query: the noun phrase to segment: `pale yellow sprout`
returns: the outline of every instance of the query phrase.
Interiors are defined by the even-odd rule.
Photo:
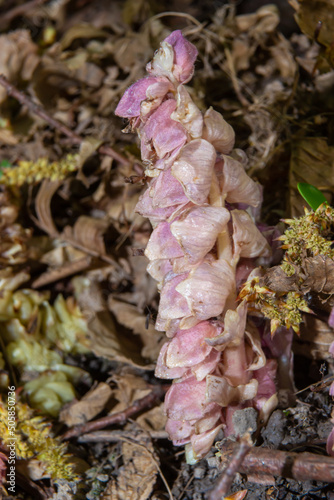
[[[64,158],[59,161],[49,162],[48,158],[42,157],[35,161],[19,161],[17,166],[10,167],[2,169],[2,175],[0,178],[0,183],[10,186],[20,186],[26,183],[30,184],[39,182],[44,179],[50,179],[51,181],[62,180],[70,173],[78,169],[78,155],[69,154]]]

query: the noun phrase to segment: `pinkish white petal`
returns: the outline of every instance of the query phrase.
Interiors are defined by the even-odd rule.
[[[163,158],[166,154],[170,153],[175,149],[180,147],[186,142],[187,136],[185,131],[181,124],[171,119],[171,113],[176,109],[176,101],[173,99],[168,99],[162,103],[156,111],[150,116],[141,132],[141,142],[142,156],[143,160],[149,160],[157,155],[159,158]]]
[[[172,166],[172,173],[177,180],[181,183],[188,198],[194,203],[198,205],[204,205],[207,201],[210,189],[213,171],[216,159],[216,153],[212,145],[208,142],[202,139],[196,139],[186,144],[182,149],[178,158]]]
[[[166,393],[164,407],[165,405],[165,411],[168,417],[174,420],[197,420],[203,417],[205,413],[210,411],[214,408],[214,404],[207,404],[206,399],[206,382],[204,381],[198,382],[193,376],[180,382],[174,383]]]
[[[217,316],[222,313],[224,308],[226,299],[234,288],[234,274],[232,269],[228,262],[224,260],[217,260],[219,261],[209,262],[205,261],[192,270],[187,278],[177,285],[176,290],[186,299],[192,314],[199,320],[205,320]]]
[[[175,238],[171,232],[170,228],[170,224],[167,222],[160,222],[154,230],[151,235],[146,248],[145,253],[146,257],[150,260],[165,259],[173,259],[184,255],[182,249]]]
[[[214,110],[211,106],[206,112],[204,116],[204,126],[203,133],[202,137],[208,141],[214,146],[215,150],[221,153],[228,154],[232,151],[234,145],[235,139],[235,134],[233,128],[226,122],[221,114]]]
[[[202,361],[199,364],[192,367],[191,370],[192,373],[198,381],[203,381],[209,373],[213,373],[217,366],[220,361],[221,355],[218,351],[212,350],[208,356]]]
[[[223,428],[223,424],[221,424],[208,431],[204,433],[197,435],[192,435],[191,439],[191,443],[194,455],[197,460],[205,456],[210,450],[213,444],[215,439],[219,432]]]
[[[212,349],[205,341],[205,339],[215,336],[217,332],[217,327],[206,321],[198,324],[194,327],[186,330],[179,330],[171,341],[168,346],[166,358],[166,363],[168,367],[185,366],[193,366],[199,363],[205,359],[211,351]]]
[[[136,117],[140,115],[140,110],[141,102],[147,98],[146,91],[150,86],[158,81],[158,79],[154,77],[146,77],[136,82],[130,87],[126,90],[120,101],[117,106],[115,113],[118,117],[119,116],[126,118],[132,118]]]
[[[176,82],[172,72],[174,61],[174,51],[172,45],[165,41],[160,43],[160,48],[155,52],[152,60],[146,66],[146,71],[151,74],[157,76],[165,76],[171,80],[171,81]]]
[[[257,394],[254,401],[254,405],[256,409],[261,410],[266,401],[270,399],[276,392],[276,386],[275,381],[277,370],[277,361],[273,359],[269,359],[264,366],[260,369],[253,372],[253,376],[257,379],[258,383],[258,389]]]
[[[176,110],[172,113],[171,118],[181,123],[188,133],[192,139],[200,138],[202,136],[203,124],[203,117],[201,112],[192,100],[189,94],[186,90],[183,85],[180,85],[177,90],[176,99],[177,97],[177,105]]]
[[[156,181],[154,188],[153,194],[153,198],[152,202],[154,207],[163,208],[181,204],[185,204],[189,202],[189,201],[185,194],[181,184],[172,174],[169,168],[168,170],[162,171]]]
[[[241,163],[231,157],[223,155],[223,160],[216,163],[216,170],[219,178],[223,196],[225,196],[228,203],[244,203],[256,207],[262,202],[262,194],[260,185],[253,181],[246,173]]]
[[[151,276],[154,279],[160,283],[162,282],[167,274],[172,271],[173,267],[170,261],[166,259],[158,259],[150,262],[147,267],[147,271]]]
[[[160,208],[153,205],[153,200],[151,196],[151,190],[149,187],[140,197],[135,209],[136,212],[156,223],[160,221],[166,221],[181,205],[171,206]],[[155,183],[158,181],[155,178],[151,183],[151,188],[154,189]]]
[[[188,304],[186,300],[176,289],[177,285],[185,279],[187,275],[183,273],[183,275],[172,276],[167,276],[162,288],[161,292],[158,317],[158,320],[171,320],[180,318],[190,315]]]
[[[209,412],[205,413],[204,417],[199,420],[195,423],[194,429],[196,434],[200,434],[208,431],[212,429],[219,420],[222,421],[222,409],[220,405],[214,404],[212,408]]]
[[[207,388],[206,393],[208,402],[214,402],[223,407],[230,405],[230,403],[236,402],[240,403],[254,398],[257,394],[258,382],[255,378],[246,384],[241,384],[236,387],[231,386],[228,381],[227,378],[222,376],[208,375],[206,378]]]
[[[234,254],[234,258],[244,257],[253,258],[261,256],[267,256],[271,254],[269,245],[267,241],[258,229],[246,211],[242,210],[232,210],[231,212],[233,224],[233,234]]]
[[[162,76],[166,76],[172,81],[176,81],[180,83],[186,83],[191,79],[194,69],[194,63],[198,54],[196,47],[183,37],[181,30],[176,30],[169,35],[160,45],[160,49],[155,53],[152,61],[146,66],[146,70],[153,75]]]
[[[182,248],[190,263],[194,264],[200,261],[212,248],[216,242],[219,233],[223,231],[227,224],[230,218],[230,214],[228,210],[224,208],[207,206],[203,207],[195,207],[183,212],[180,218],[176,221],[172,222],[171,227],[171,231],[174,236]]]
[[[155,376],[159,378],[168,379],[181,378],[186,372],[188,368],[180,367],[170,367],[166,366],[166,357],[168,349],[168,342],[162,346],[159,354],[155,371]]]
[[[236,310],[227,310],[225,314],[224,321],[224,328],[223,332],[219,335],[215,337],[206,339],[206,342],[211,346],[220,351],[225,349],[227,347],[238,346],[243,340],[245,331],[247,315],[247,301],[242,301],[239,305]]]
[[[179,446],[184,444],[190,441],[190,437],[194,430],[194,426],[191,422],[183,420],[175,420],[168,418],[165,428],[169,435],[175,446]]]
[[[168,92],[174,88],[167,79],[159,78],[156,82],[152,83],[147,89],[146,94],[146,99],[141,102],[140,110],[140,114],[142,121],[153,111],[158,108]]]
[[[261,343],[261,339],[257,328],[253,324],[249,323],[245,332],[245,336],[248,341],[250,347],[252,351],[252,359],[251,363],[246,370],[251,371],[258,370],[264,367],[266,363],[266,357],[262,349]]]
[[[185,38],[180,30],[174,30],[164,41],[169,44],[173,47],[174,51],[174,57],[173,74],[177,81],[181,83],[187,83],[191,78],[193,74],[194,70],[194,64],[196,60],[198,53],[196,47]]]

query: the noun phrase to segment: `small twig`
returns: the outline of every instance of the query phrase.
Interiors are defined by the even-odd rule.
[[[222,473],[214,489],[210,494],[209,500],[220,500],[226,496],[234,479],[235,475],[239,470],[243,461],[252,448],[252,444],[249,433],[247,433],[241,438],[240,442],[234,448],[232,456],[227,466]]]
[[[7,91],[8,95],[13,97],[21,104],[25,106],[34,114],[38,116],[48,123],[54,129],[58,130],[70,139],[72,144],[79,145],[83,143],[84,139],[64,124],[50,116],[42,107],[32,101],[32,99],[12,85],[4,75],[0,73],[0,83]],[[120,163],[128,166],[131,162],[123,155],[115,151],[109,146],[101,145],[97,152],[111,157]]]
[[[0,25],[2,27],[7,24],[11,22],[14,19],[19,16],[21,16],[28,12],[33,8],[42,6],[48,0],[32,0],[30,1],[14,7],[10,10],[5,13],[1,14]]]
[[[136,439],[133,432],[120,430],[116,430],[114,431],[99,431],[86,434],[83,435],[78,438],[78,443],[85,443],[106,442],[110,443],[119,441],[123,438],[127,438]],[[151,439],[168,439],[168,433],[165,431],[156,431],[152,430],[147,432]]]
[[[249,452],[238,469],[239,472],[247,474],[271,475],[289,478],[299,481],[309,480],[310,481],[314,480],[326,482],[334,482],[334,457],[323,456],[307,452],[297,453],[254,447]],[[233,457],[234,449],[239,446],[234,443],[223,443],[219,448],[224,458],[227,456]]]
[[[86,256],[77,260],[63,264],[62,267],[52,268],[42,274],[36,279],[32,282],[31,287],[34,288],[39,288],[50,284],[78,273],[82,271],[87,269],[91,264],[92,260],[92,256]]]
[[[163,396],[169,387],[169,385],[156,385],[148,395],[136,401],[129,407],[125,410],[117,413],[106,416],[97,420],[76,426],[69,430],[62,436],[62,440],[66,440],[101,429],[114,424],[124,424],[129,417],[143,410],[153,406],[154,403]]]

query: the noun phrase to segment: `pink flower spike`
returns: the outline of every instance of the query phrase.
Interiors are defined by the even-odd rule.
[[[168,43],[173,47],[174,51],[174,59],[173,74],[176,79],[181,83],[187,83],[192,77],[194,70],[194,64],[198,55],[198,52],[195,46],[186,39],[184,37],[180,30],[176,30],[171,33],[164,41]]]
[[[198,320],[205,320],[220,315],[224,308],[226,299],[233,289],[234,285],[234,277],[232,268],[226,260],[220,260],[212,263],[205,261],[191,271],[188,277],[177,285],[176,289],[187,301],[192,314]]]
[[[219,332],[219,328],[215,327],[210,323],[205,321],[198,324],[194,327],[186,330],[179,330],[168,346],[166,357],[166,363],[168,367],[186,366],[190,367],[199,363],[205,359],[213,348],[205,342],[205,339],[213,337]]]
[[[175,383],[170,387],[166,394],[165,401],[165,410],[168,417],[174,420],[196,420],[202,418],[206,412],[211,411],[216,405],[206,403],[206,382],[204,381],[198,382],[194,377],[190,377],[181,382]]]
[[[175,149],[182,146],[187,141],[187,136],[185,131],[181,124],[172,120],[171,113],[176,109],[176,101],[173,99],[168,99],[160,105],[160,107],[151,115],[143,129],[141,136],[141,147],[143,160],[147,160],[153,158],[156,154],[160,159]]]
[[[119,103],[114,113],[118,116],[126,118],[132,118],[140,116],[140,110],[141,102],[147,98],[146,94],[147,90],[150,86],[159,80],[155,77],[146,77],[136,82],[126,90]]]
[[[171,223],[171,231],[174,236],[182,248],[190,263],[195,264],[199,262],[211,250],[215,243],[219,234],[226,228],[230,218],[230,213],[227,209],[220,207],[205,206],[203,207],[194,207],[184,211],[179,219]]]
[[[196,47],[184,38],[180,30],[176,30],[169,35],[160,45],[160,47],[155,53],[152,61],[146,65],[146,69],[149,73],[155,76],[166,76],[175,83],[187,83],[192,77],[194,70],[194,64],[198,54]]]
[[[205,456],[210,450],[213,444],[215,439],[219,432],[223,428],[223,424],[221,424],[208,431],[202,434],[192,436],[191,441],[194,456],[196,460]]]
[[[230,153],[234,145],[235,139],[235,134],[233,128],[226,122],[221,114],[214,110],[211,106],[206,112],[204,116],[204,128],[202,137],[212,143],[216,150],[221,153],[228,154]]]
[[[182,185],[186,195],[192,202],[198,205],[202,205],[206,203],[209,195],[214,167],[216,159],[216,153],[214,147],[208,142],[202,139],[195,139],[184,146],[179,156],[172,166],[172,174]]]
[[[149,260],[166,259],[174,259],[179,257],[183,257],[184,253],[182,249],[177,241],[171,232],[170,226],[168,222],[161,222],[157,226],[152,233],[144,253]]]

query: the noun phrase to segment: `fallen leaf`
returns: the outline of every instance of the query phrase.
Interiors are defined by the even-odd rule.
[[[51,212],[51,201],[53,196],[60,186],[62,181],[50,181],[45,179],[42,183],[37,194],[35,202],[35,208],[38,219],[36,222],[39,227],[52,237],[58,237],[58,231],[53,221],[53,218]]]
[[[317,360],[330,360],[331,356],[329,352],[329,348],[334,339],[334,331],[328,326],[327,322],[322,321],[311,315],[306,315],[300,329],[301,333],[300,337],[294,337],[293,352],[298,355]]]
[[[329,146],[325,138],[317,137],[306,137],[292,142],[292,150],[290,164],[290,175],[289,182],[290,196],[291,214],[293,217],[303,215],[304,211],[305,202],[297,190],[297,183],[302,182],[310,184],[321,190],[325,190],[324,193],[327,199],[326,193],[334,187],[334,146]]]
[[[299,1],[294,0],[289,2],[296,10],[295,18],[302,32],[309,36],[312,39],[317,38],[318,42],[326,47],[330,47],[334,40],[333,28],[334,22],[334,5],[332,0],[297,0]],[[318,31],[319,22],[322,25]],[[317,31],[318,33],[316,38]]]
[[[319,293],[334,294],[334,260],[323,255],[318,255],[314,257],[306,258],[303,262],[303,269],[306,275],[301,287],[306,291],[311,290]]]
[[[150,370],[154,369],[154,363],[147,364],[140,354],[142,346],[138,338],[131,336],[130,334],[126,335],[124,331],[120,326],[116,328],[113,319],[108,311],[97,312],[88,325],[92,351],[98,356],[104,357],[111,360],[126,363],[139,368]]]
[[[118,469],[117,479],[112,479],[109,483],[106,491],[100,499],[105,500],[147,500],[151,495],[158,471],[159,463],[151,441],[145,433],[139,440],[134,441],[126,440],[122,445],[122,450],[123,466]]]
[[[39,62],[38,49],[37,45],[31,40],[30,32],[27,30],[17,30],[0,36],[0,44],[1,48],[0,55],[0,73],[6,76],[9,81],[22,80],[30,80],[31,76]],[[0,103],[4,101],[7,97],[7,91],[2,85],[0,88]]]
[[[62,235],[60,237],[70,242],[74,241],[82,247],[82,248],[90,250],[100,255],[106,255],[106,251],[103,236],[109,225],[107,221],[103,219],[98,219],[87,216],[80,216],[75,223],[74,227],[66,226],[63,231]]]
[[[105,407],[113,392],[108,384],[101,382],[94,388],[93,388],[84,395],[80,401],[75,401],[64,407],[61,411],[58,419],[69,427],[85,423],[91,420],[99,414]]]
[[[136,334],[140,336],[143,347],[141,353],[143,357],[149,359],[154,362],[157,358],[162,345],[165,341],[165,336],[159,332],[155,330],[154,326],[150,323],[146,324],[147,319],[145,315],[140,312],[136,306],[116,300],[110,294],[108,301],[109,308],[115,316],[118,322],[131,330]]]

